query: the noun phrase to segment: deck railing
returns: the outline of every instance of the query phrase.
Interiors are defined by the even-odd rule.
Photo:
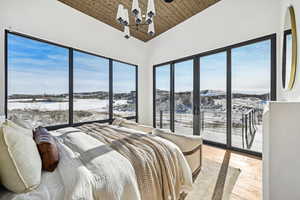
[[[257,129],[257,122],[258,124],[257,117],[258,112],[254,109],[251,109],[246,112],[242,114],[242,141],[243,147],[244,149],[246,144],[247,149],[250,149],[253,143]]]
[[[238,127],[240,128],[241,126],[242,130],[242,144],[243,148],[251,149],[258,127],[259,119],[259,111],[253,108],[252,108],[242,113],[241,123],[239,123]],[[200,127],[201,131],[205,131],[205,111],[201,111],[200,114]],[[163,127],[164,121],[163,122],[164,114],[162,110],[160,110],[159,113],[159,128],[165,128]]]

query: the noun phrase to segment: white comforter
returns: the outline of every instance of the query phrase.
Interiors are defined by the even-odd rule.
[[[124,157],[109,146],[102,143],[98,140],[86,134],[81,132],[74,128],[66,128],[52,133],[58,137],[61,159],[57,169],[52,173],[43,173],[42,182],[39,188],[29,193],[16,195],[8,193],[0,198],[2,200],[61,200],[141,200],[136,177],[134,170],[130,162]],[[182,190],[192,190],[192,177],[190,168],[183,155],[175,144],[161,138],[157,137],[157,139],[162,141],[177,153],[180,166],[182,170],[182,182],[183,180]]]

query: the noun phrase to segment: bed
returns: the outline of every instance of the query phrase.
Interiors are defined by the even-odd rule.
[[[154,130],[150,127],[146,127],[124,120],[116,120],[113,125],[92,123],[76,127],[65,128],[50,132],[57,141],[61,157],[61,160],[56,170],[51,173],[43,171],[40,186],[36,189],[30,192],[22,194],[16,194],[9,192],[2,188],[0,194],[0,200],[37,200],[41,199],[46,200],[58,200],[62,199],[71,200],[92,200],[96,199],[115,200],[155,200],[184,199],[185,195],[193,189],[192,183],[201,170],[201,151],[202,141],[200,137],[190,137],[173,135],[165,131]]]

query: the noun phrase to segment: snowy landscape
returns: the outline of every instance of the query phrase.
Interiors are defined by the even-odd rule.
[[[232,93],[232,145],[241,148],[246,148],[257,151],[261,151],[262,138],[261,129],[263,108],[269,98],[269,94],[253,94],[237,93]],[[201,133],[205,139],[221,143],[226,143],[226,96],[224,91],[205,90],[201,90],[200,93],[201,100],[200,101],[201,110],[200,117],[200,121]],[[175,132],[182,134],[186,134],[193,135],[192,95],[192,92],[175,93]],[[162,128],[169,128],[170,121],[169,116],[170,116],[169,99],[169,92],[160,90],[157,90],[156,97],[156,121],[157,127],[161,127],[160,124],[161,120],[160,117],[162,111]],[[255,134],[252,139],[251,145],[247,147],[245,139],[246,135],[243,139],[243,127],[245,129],[246,124],[243,120],[243,116],[245,117],[251,110],[254,116],[251,122],[255,130]]]
[[[30,125],[34,127],[39,125],[48,126],[54,125],[67,124],[69,119],[69,98],[67,94],[55,95],[25,95],[20,94],[16,95],[10,95],[8,99],[8,118],[13,119],[21,119],[27,121]],[[92,92],[90,93],[78,93],[74,94],[73,115],[73,119],[75,123],[99,120],[104,120],[109,119],[109,101],[107,92]],[[135,91],[130,93],[120,93],[114,94],[114,100],[113,105],[114,117],[122,117],[135,116],[135,104],[136,100]]]
[[[54,125],[67,124],[69,119],[69,99],[68,94],[52,95],[20,95],[10,95],[8,101],[8,117],[12,119],[18,118],[26,121],[34,127],[39,125],[48,126]],[[249,148],[257,151],[261,150],[262,135],[261,134],[262,114],[264,105],[269,98],[269,94],[253,94],[233,93],[232,106],[232,142],[233,146],[245,148],[243,145],[244,140],[243,135],[243,128],[246,123],[242,120],[244,115],[252,109],[255,114],[255,125],[256,133],[254,137],[254,141]],[[200,104],[201,108],[200,121],[201,132],[205,139],[222,143],[226,143],[226,96],[224,91],[203,90],[199,92],[201,97]],[[88,93],[74,93],[73,116],[74,123],[109,119],[109,99],[108,92],[92,92]],[[192,101],[193,97],[191,92],[181,92],[175,94],[175,132],[182,134],[193,135],[193,126]],[[134,91],[130,93],[120,93],[114,94],[113,109],[114,113],[114,117],[122,117],[135,116],[135,106],[136,96]],[[169,92],[160,90],[157,90],[156,101],[156,114],[157,127],[168,128],[170,123]],[[159,124],[162,120],[162,126]],[[160,118],[162,113],[162,119]]]

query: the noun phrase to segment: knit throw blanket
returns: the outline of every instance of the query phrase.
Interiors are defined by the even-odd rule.
[[[120,128],[113,126],[94,123],[95,124],[88,124],[78,127],[78,129],[106,144],[109,144],[111,147],[129,160],[134,168],[136,175],[139,188],[141,195],[141,199],[146,200],[177,200],[182,192],[183,181],[181,168],[179,166],[178,155],[163,142],[155,136],[130,131],[124,128]]]

